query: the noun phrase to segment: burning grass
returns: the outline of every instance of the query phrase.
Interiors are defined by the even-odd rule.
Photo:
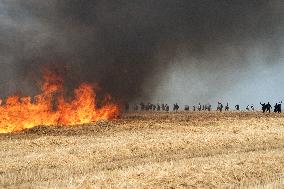
[[[38,126],[38,125],[53,126],[57,125],[64,126],[72,126],[82,124],[92,123],[103,120],[115,119],[119,114],[119,106],[111,102],[111,98],[108,94],[105,98],[103,106],[97,108],[96,93],[92,85],[85,83],[81,83],[79,87],[74,90],[74,96],[72,100],[67,100],[64,95],[63,79],[57,72],[46,70],[43,76],[44,81],[41,86],[41,93],[33,97],[29,96],[24,97],[16,96],[10,96],[5,100],[5,104],[2,105],[2,101],[0,98],[0,133],[7,133],[20,131]]]
[[[21,132],[0,135],[1,141],[0,186],[5,187],[13,187],[28,188],[32,187],[85,188],[89,187],[94,188],[221,188],[235,187],[248,188],[280,188],[284,187],[283,177],[284,169],[284,114],[263,114],[258,112],[250,113],[231,112],[227,113],[211,112],[180,113],[137,113],[127,114],[118,120],[97,122],[93,125],[80,125],[73,127],[50,127],[40,126]]]

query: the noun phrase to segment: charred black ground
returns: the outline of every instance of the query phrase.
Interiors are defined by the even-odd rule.
[[[169,65],[180,48],[186,49],[187,55],[197,57],[209,56],[217,60],[223,56],[223,45],[230,43],[241,49],[243,57],[249,52],[250,44],[265,39],[267,64],[272,64],[281,57],[281,47],[283,40],[283,18],[284,6],[282,0],[238,0],[234,1],[216,0],[139,0],[124,1],[104,0],[81,0],[65,1],[48,0],[44,1],[30,0],[2,0],[0,4],[0,70],[2,70],[0,87],[1,95],[5,96],[18,91],[24,94],[30,94],[35,92],[36,82],[40,77],[42,66],[51,63],[64,71],[68,85],[76,86],[78,82],[98,82],[103,89],[109,92],[116,98],[130,101],[136,98],[152,96],[150,91],[145,89],[145,80],[163,72]],[[155,88],[159,83],[159,76],[152,80],[151,87]],[[246,61],[237,61],[238,66],[245,67]],[[208,63],[204,63],[203,67],[206,67]]]

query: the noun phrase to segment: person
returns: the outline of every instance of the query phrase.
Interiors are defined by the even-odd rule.
[[[278,112],[278,104],[277,102],[274,106],[274,111],[275,113]]]
[[[251,110],[254,111],[254,106],[255,105],[251,104]]]
[[[148,101],[147,110],[152,110],[152,104],[149,102]]]
[[[240,106],[237,104],[236,106],[235,104],[235,108],[238,112],[240,110]]]
[[[156,105],[154,104],[152,104],[153,110],[154,112],[156,109]]]
[[[274,108],[274,112],[281,113],[281,105],[282,101],[280,102],[275,104]]]
[[[176,102],[173,106],[173,111],[177,111],[179,108],[178,104]]]
[[[163,111],[165,111],[165,107],[164,102],[161,106]]]
[[[168,113],[169,110],[169,107],[166,103],[165,108],[165,109]]]
[[[221,104],[220,102],[220,112],[222,112],[223,106],[222,102]]]
[[[218,101],[217,107],[217,111],[221,110],[220,109],[220,103]]]
[[[201,104],[199,102],[198,107],[198,111],[201,111]]]
[[[249,105],[247,105],[246,110],[249,111]]]
[[[220,110],[218,111],[222,112],[223,107],[222,103],[218,102],[217,111]]]
[[[157,111],[160,111],[161,107],[160,108],[160,104],[157,104]]]
[[[229,108],[228,101],[225,107],[225,111],[229,111]]]
[[[196,108],[194,104],[193,107],[193,111],[196,111]]]
[[[261,103],[260,101],[260,103],[262,107],[262,112],[265,113],[266,109],[266,104],[265,103]]]
[[[266,104],[266,112],[267,110],[270,114],[270,111],[272,107],[269,102]]]
[[[282,101],[278,103],[278,113],[281,113],[282,112],[282,108],[281,107]]]
[[[209,112],[210,110],[211,112],[211,104],[208,103],[208,108],[207,106]]]

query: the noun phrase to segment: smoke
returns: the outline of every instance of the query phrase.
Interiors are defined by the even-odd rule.
[[[269,84],[258,86],[246,85],[250,82],[255,83],[258,77],[262,79],[263,75],[267,78],[275,77],[274,73],[283,62],[283,25],[284,3],[280,0],[225,1],[219,0],[142,0],[122,1],[106,0],[82,0],[66,1],[48,0],[44,1],[30,0],[1,0],[0,5],[0,68],[2,72],[0,76],[0,89],[2,97],[18,91],[26,95],[36,92],[36,82],[40,77],[40,69],[47,64],[51,64],[64,71],[68,85],[75,86],[81,81],[98,82],[104,91],[109,91],[115,98],[129,101],[140,100],[193,102],[201,100],[206,101],[219,99],[224,100],[236,99],[236,92],[245,91],[251,87],[259,92]],[[260,74],[252,76],[251,72],[255,70]]]

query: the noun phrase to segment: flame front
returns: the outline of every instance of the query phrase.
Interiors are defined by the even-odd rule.
[[[18,131],[28,128],[30,128],[41,125],[50,126],[55,125],[66,126],[70,126],[89,123],[93,123],[99,120],[105,120],[112,119],[118,116],[119,112],[119,108],[117,104],[107,103],[100,108],[96,107],[96,103],[95,99],[96,95],[93,88],[90,84],[82,83],[78,88],[74,90],[74,98],[71,102],[66,101],[63,95],[63,80],[55,74],[49,72],[44,75],[44,82],[41,88],[43,93],[35,96],[33,102],[31,97],[27,97],[11,96],[6,99],[6,103],[2,105],[2,99],[0,102],[0,133],[6,133]]]

